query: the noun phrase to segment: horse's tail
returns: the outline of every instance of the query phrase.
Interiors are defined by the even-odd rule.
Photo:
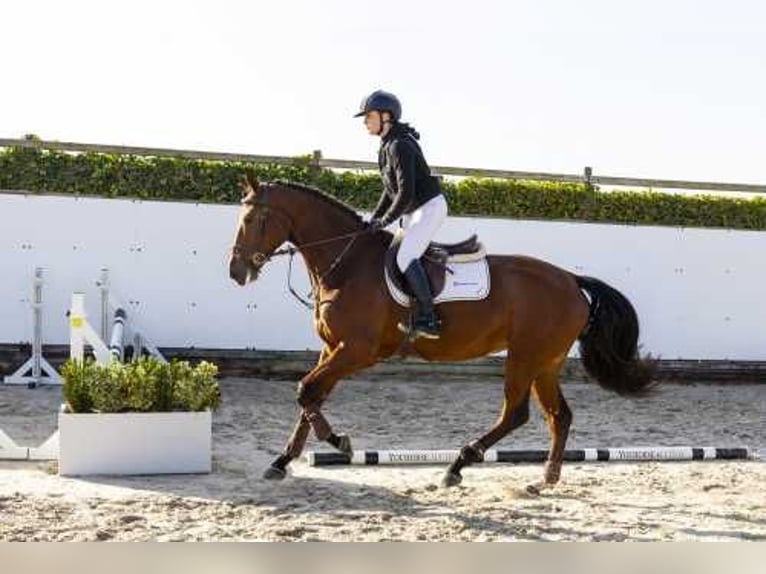
[[[582,362],[586,371],[595,378],[602,387],[615,391],[621,395],[646,395],[653,385],[656,373],[656,362],[650,357],[641,358],[638,351],[639,325],[636,311],[628,299],[616,289],[597,279],[583,276],[576,276],[577,285],[590,296],[590,321],[578,338]]]

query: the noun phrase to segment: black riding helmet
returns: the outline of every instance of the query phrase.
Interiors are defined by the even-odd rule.
[[[370,111],[385,111],[390,113],[394,122],[400,121],[401,115],[401,103],[395,95],[382,90],[376,90],[362,100],[359,112],[353,116],[358,117],[366,115]]]

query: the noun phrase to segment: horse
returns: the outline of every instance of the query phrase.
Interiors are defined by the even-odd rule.
[[[464,445],[441,481],[445,488],[461,484],[463,467],[483,461],[483,452],[528,420],[530,397],[534,395],[548,425],[551,441],[542,481],[529,486],[530,490],[551,487],[559,481],[572,414],[559,386],[560,373],[571,346],[578,339],[581,359],[586,372],[605,388],[626,396],[646,396],[655,385],[656,363],[650,356],[642,356],[638,349],[639,325],[635,308],[622,293],[599,279],[577,275],[542,260],[522,255],[487,255],[491,289],[485,300],[444,302],[437,307],[443,325],[440,339],[409,339],[396,325],[407,320],[409,310],[393,300],[385,283],[384,260],[393,235],[385,230],[370,230],[356,210],[319,189],[291,182],[259,183],[255,178],[243,176],[241,205],[229,261],[229,275],[240,287],[256,280],[263,266],[275,256],[298,253],[303,257],[312,285],[314,327],[323,344],[316,366],[298,382],[297,397],[300,413],[285,448],[264,473],[264,479],[283,480],[288,464],[301,455],[311,429],[318,439],[351,456],[353,450],[348,435],[334,433],[321,408],[339,381],[397,353],[415,355],[427,361],[463,361],[506,350],[504,395],[498,419],[486,434]]]

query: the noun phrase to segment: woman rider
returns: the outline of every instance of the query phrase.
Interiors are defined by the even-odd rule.
[[[447,217],[448,207],[439,182],[431,173],[418,142],[420,136],[416,130],[407,124],[401,122],[401,104],[395,95],[378,89],[364,99],[355,117],[364,117],[364,123],[369,133],[381,137],[378,162],[383,184],[383,192],[369,222],[371,229],[382,229],[400,218],[404,235],[397,257],[397,265],[402,272],[417,302],[410,326],[400,324],[399,328],[413,337],[440,338],[440,321],[434,310],[433,298],[428,279],[420,259],[439,228]]]

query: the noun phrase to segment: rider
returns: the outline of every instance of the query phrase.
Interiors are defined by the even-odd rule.
[[[419,133],[409,125],[401,122],[401,104],[395,95],[378,89],[362,100],[359,112],[354,117],[364,116],[364,122],[368,132],[381,138],[378,162],[383,184],[383,192],[369,222],[371,229],[384,228],[401,217],[401,225],[404,235],[397,257],[397,265],[404,275],[417,303],[411,327],[399,324],[399,329],[415,337],[440,338],[440,321],[434,309],[433,297],[427,276],[420,260],[436,232],[447,217],[448,207],[438,179],[431,175],[418,141]]]

